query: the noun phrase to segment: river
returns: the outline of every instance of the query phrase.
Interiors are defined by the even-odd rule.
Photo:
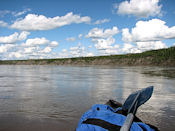
[[[39,65],[41,66],[27,65],[1,65],[0,68],[0,131],[32,131],[36,130],[49,131],[63,131],[75,130],[78,122],[82,114],[89,109],[94,104],[101,104],[106,103],[109,99],[113,99],[123,103],[129,94],[134,91],[153,85],[154,87],[154,91],[150,100],[139,108],[136,115],[143,121],[155,125],[161,130],[172,131],[175,127],[175,78],[173,74],[175,73],[175,68],[147,67],[121,67],[99,66],[77,67],[79,66],[47,66]]]

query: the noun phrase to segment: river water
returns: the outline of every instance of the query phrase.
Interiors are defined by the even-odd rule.
[[[102,104],[106,102],[110,99],[113,99],[123,103],[124,101],[131,92],[153,85],[155,87],[153,95],[149,101],[138,109],[137,114],[138,117],[145,122],[155,125],[161,130],[171,131],[171,130],[175,129],[175,78],[173,74],[175,73],[175,68],[145,67],[120,67],[98,66],[83,67],[69,66],[46,66],[16,65],[1,65],[0,68],[0,131],[34,131],[38,130],[47,131],[63,131],[75,130],[78,122],[82,114],[89,109],[94,104]]]

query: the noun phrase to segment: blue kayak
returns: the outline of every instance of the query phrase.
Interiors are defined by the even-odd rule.
[[[119,131],[122,126],[124,123],[126,119],[126,116],[120,113],[119,112],[123,109],[120,107],[116,108],[112,108],[111,106],[103,104],[95,104],[97,105],[93,105],[92,108],[83,114],[78,124],[76,131]],[[156,130],[152,128],[148,125],[142,122],[141,121],[137,122],[134,121],[131,126],[130,131],[154,131]]]

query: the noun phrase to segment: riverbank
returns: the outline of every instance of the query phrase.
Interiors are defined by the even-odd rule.
[[[1,66],[2,65],[4,64],[23,65],[107,65],[126,66],[168,66],[175,67],[175,47],[169,47],[171,48],[157,50],[147,51],[142,53],[132,54],[117,55],[103,56],[87,57],[69,58],[51,59],[40,59],[22,60],[10,60],[0,61]]]

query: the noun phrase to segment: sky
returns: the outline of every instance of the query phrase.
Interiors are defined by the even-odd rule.
[[[104,55],[109,55],[133,53],[140,53],[149,50],[167,48],[175,45],[175,7],[174,9],[175,1],[173,0],[66,0],[62,1],[58,0],[0,0],[0,60],[11,60],[34,59],[66,58],[75,57],[97,56]]]

